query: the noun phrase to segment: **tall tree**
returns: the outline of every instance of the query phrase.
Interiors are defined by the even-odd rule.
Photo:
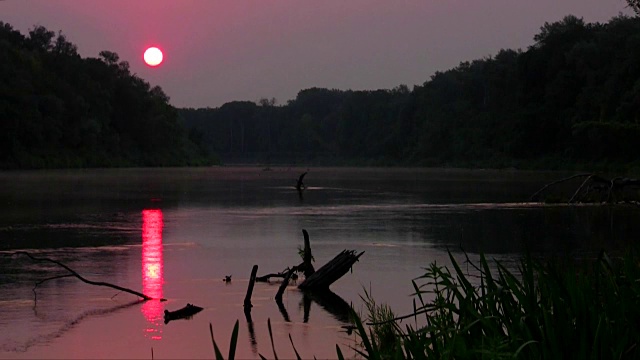
[[[626,1],[628,5],[636,14],[636,15],[640,16],[640,0],[626,0]]]

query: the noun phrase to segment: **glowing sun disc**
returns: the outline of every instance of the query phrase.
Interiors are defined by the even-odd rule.
[[[143,57],[146,64],[152,67],[153,67],[157,66],[161,64],[163,60],[163,54],[161,50],[159,48],[155,47],[149,47],[144,53]]]

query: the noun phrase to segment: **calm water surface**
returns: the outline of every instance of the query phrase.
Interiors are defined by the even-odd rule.
[[[138,169],[6,172],[0,174],[0,330],[0,358],[152,358],[182,358],[213,358],[209,323],[223,353],[227,353],[230,334],[236,320],[240,325],[237,354],[241,358],[273,357],[266,322],[271,321],[277,355],[282,358],[294,357],[289,334],[302,357],[335,357],[335,343],[348,355],[356,338],[341,331],[348,305],[363,309],[361,297],[367,288],[378,303],[388,303],[397,315],[412,310],[411,283],[431,261],[448,265],[447,248],[462,258],[461,247],[475,257],[480,251],[509,264],[526,250],[547,256],[590,256],[603,248],[612,251],[623,247],[639,235],[638,209],[623,207],[577,206],[549,206],[527,203],[529,196],[546,183],[567,174],[507,171],[391,169],[311,168],[304,181],[308,187],[300,197],[294,187],[297,176],[308,169],[231,167],[187,169]],[[344,249],[366,251],[353,270],[330,287],[336,296],[328,298],[307,298],[291,284],[285,294],[282,308],[273,301],[279,284],[257,283],[252,299],[251,322],[243,314],[243,302],[252,265],[259,265],[258,275],[279,271],[301,262],[296,249],[302,245],[302,229],[309,231],[316,269]],[[109,282],[169,300],[138,302],[135,296],[108,288],[88,285],[73,277],[58,277],[67,273],[55,264],[31,260],[14,252],[23,251],[62,262],[90,280]],[[180,309],[189,302],[205,309],[190,320],[163,322],[163,311]],[[222,282],[224,275],[232,275],[232,283]]]

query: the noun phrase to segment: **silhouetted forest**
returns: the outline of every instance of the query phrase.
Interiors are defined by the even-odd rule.
[[[349,91],[315,88],[300,91],[295,99],[278,106],[274,100],[263,99],[258,102],[230,102],[218,108],[179,109],[194,137],[200,138],[225,161],[274,163],[411,165],[485,167],[570,168],[584,166],[608,166],[618,169],[638,166],[640,141],[640,17],[617,16],[607,23],[587,23],[574,16],[567,16],[559,22],[545,23],[527,50],[502,50],[495,56],[463,63],[453,69],[437,73],[422,85],[410,89],[402,85],[390,90]]]
[[[462,63],[453,69],[436,73],[420,86],[368,91],[357,91],[313,88],[300,91],[295,99],[279,106],[274,99],[230,102],[218,108],[177,109],[170,105],[168,95],[130,72],[127,61],[121,61],[115,52],[102,51],[99,58],[81,58],[66,37],[36,25],[26,36],[0,21],[0,168],[102,167],[113,166],[174,166],[211,164],[215,153],[226,163],[239,162],[272,164],[452,166],[473,167],[564,168],[608,166],[615,169],[639,169],[640,119],[640,17],[617,16],[606,23],[587,23],[572,15],[560,21],[544,24],[527,50],[503,50],[491,57]]]
[[[152,87],[142,79],[130,73],[128,62],[119,60],[117,53],[106,51],[100,52],[100,58],[80,58],[75,45],[68,41],[62,33],[57,34],[41,26],[35,26],[26,37],[6,23],[0,22],[0,168],[47,168],[131,166],[170,166],[208,164],[213,161],[205,147],[189,138],[175,108],[170,105],[168,96],[158,87]]]

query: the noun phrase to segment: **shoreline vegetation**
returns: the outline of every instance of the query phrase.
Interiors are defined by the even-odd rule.
[[[464,270],[449,251],[450,268],[432,262],[423,275],[413,280],[414,313],[397,317],[386,304],[377,305],[366,291],[363,297],[368,313],[361,316],[352,311],[353,328],[359,338],[359,345],[351,349],[364,359],[440,359],[444,358],[467,359],[485,358],[550,359],[637,359],[640,355],[640,329],[636,326],[640,321],[640,261],[635,250],[629,250],[620,257],[610,257],[602,251],[596,259],[561,259],[539,260],[527,255],[522,258],[515,273],[496,260],[493,267],[483,254],[477,263],[467,258],[463,265],[469,269]],[[229,360],[234,357],[239,322],[235,323],[229,348]],[[223,358],[211,333],[216,359]],[[343,350],[336,344],[336,358],[344,359]],[[297,358],[301,358],[292,340],[291,342]],[[277,360],[276,348],[272,350]]]
[[[361,91],[314,88],[301,90],[295,98],[280,106],[275,99],[229,102],[217,108],[175,108],[163,90],[130,73],[129,64],[112,51],[101,51],[98,58],[82,58],[66,36],[36,25],[26,36],[0,21],[0,118],[0,169],[199,166],[239,163],[272,165],[448,167],[545,170],[580,170],[640,173],[640,164],[635,151],[640,134],[640,26],[640,17],[618,16],[605,23],[588,23],[570,14],[558,22],[544,24],[527,50],[504,49],[483,59],[461,62],[458,67],[432,75],[426,82],[411,89],[402,84],[392,89]]]
[[[392,313],[383,306],[376,306],[369,297],[369,332],[359,325],[358,333],[365,348],[359,353],[366,359],[397,358],[457,358],[580,359],[599,358],[634,359],[640,356],[638,342],[640,331],[636,325],[640,319],[640,268],[636,251],[628,251],[619,258],[612,258],[603,252],[595,259],[562,259],[538,260],[526,255],[521,259],[516,272],[511,271],[495,260],[495,268],[491,267],[488,260],[482,255],[476,264],[467,258],[465,266],[473,268],[475,275],[463,270],[450,253],[451,268],[432,263],[423,275],[413,281],[416,304],[414,314],[394,319]],[[415,320],[414,324],[400,324],[397,319]],[[417,320],[422,317],[426,325],[418,325]]]
[[[503,50],[484,59],[463,62],[455,68],[435,74],[420,86],[367,91],[312,88],[299,91],[297,97],[280,106],[275,99],[230,102],[218,108],[180,109],[172,106],[164,91],[131,73],[127,62],[111,51],[102,51],[99,58],[82,58],[66,36],[36,25],[26,36],[0,21],[0,169],[205,166],[242,161],[259,164],[399,166],[614,171],[624,173],[640,173],[637,151],[640,127],[640,17],[617,16],[606,23],[587,23],[571,14],[557,22],[544,24],[527,50]],[[640,358],[640,259],[635,250],[629,250],[615,259],[603,253],[595,260],[552,259],[542,261],[525,256],[514,273],[497,262],[492,266],[482,254],[479,262],[465,264],[474,269],[474,275],[464,271],[450,254],[451,267],[432,264],[414,282],[415,313],[397,318],[386,305],[379,305],[365,293],[368,314],[352,317],[362,346],[354,350],[365,359],[412,358]],[[238,327],[236,323],[230,344],[235,348]],[[212,337],[216,358],[222,357]],[[343,358],[341,349],[336,346],[336,357]]]

